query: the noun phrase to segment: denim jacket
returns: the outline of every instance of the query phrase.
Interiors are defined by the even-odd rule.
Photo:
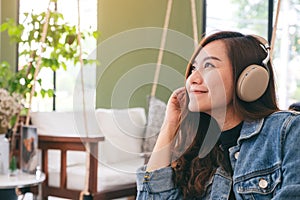
[[[228,199],[232,187],[237,200],[260,200],[271,199],[282,200],[291,199],[293,200],[300,199],[300,113],[285,111],[281,111],[272,114],[264,119],[244,123],[236,146],[230,148],[229,152],[231,163],[233,170],[233,176],[228,175],[220,167],[209,182],[206,193],[202,199],[205,200],[224,200]],[[177,189],[172,180],[173,169],[169,167],[156,170],[152,172],[145,172],[146,166],[142,166],[137,173],[137,188],[138,192],[137,197],[138,200],[150,200],[183,199],[178,188]]]

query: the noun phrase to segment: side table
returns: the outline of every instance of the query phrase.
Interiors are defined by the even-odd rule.
[[[22,172],[18,172],[17,174],[12,176],[8,175],[0,175],[0,197],[4,199],[9,199],[13,200],[18,198],[15,192],[17,188],[22,188],[27,187],[36,186],[42,183],[45,179],[45,175],[46,174],[42,173],[36,175],[34,174],[30,174]]]

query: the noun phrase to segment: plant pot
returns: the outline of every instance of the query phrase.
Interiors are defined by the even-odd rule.
[[[0,174],[8,174],[9,172],[9,142],[5,136],[5,134],[0,134]]]

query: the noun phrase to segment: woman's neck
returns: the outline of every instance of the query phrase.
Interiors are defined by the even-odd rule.
[[[234,118],[229,118],[225,119],[224,126],[223,124],[222,131],[225,131],[231,129],[235,127],[243,121],[242,119],[236,116],[232,117]]]
[[[212,117],[214,117],[217,121],[222,131],[225,131],[230,129],[236,126],[242,122],[243,120],[243,119],[237,112],[236,113],[232,107],[231,108],[227,108],[226,112],[216,112],[210,113]]]

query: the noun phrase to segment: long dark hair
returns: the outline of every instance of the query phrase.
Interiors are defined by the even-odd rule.
[[[200,197],[205,194],[207,184],[217,168],[221,167],[227,172],[232,174],[230,164],[224,157],[224,153],[220,150],[218,142],[206,157],[199,159],[198,154],[204,138],[208,131],[222,131],[216,128],[209,130],[209,126],[214,123],[217,128],[217,123],[211,116],[201,113],[190,112],[187,107],[189,101],[187,93],[184,110],[182,113],[179,136],[186,145],[188,138],[193,138],[188,148],[183,151],[184,153],[175,160],[172,164],[174,171],[174,181],[181,190],[184,197],[190,199]],[[186,80],[191,73],[192,63],[203,47],[213,41],[220,40],[225,44],[228,57],[231,62],[232,68],[234,85],[236,84],[239,76],[246,67],[252,64],[262,65],[262,60],[266,57],[266,53],[260,45],[260,41],[255,37],[250,35],[246,35],[236,32],[222,31],[209,36],[203,39],[191,59],[187,67],[186,74]],[[236,112],[245,120],[252,120],[266,117],[272,113],[279,110],[276,102],[276,98],[274,78],[272,67],[269,61],[267,65],[270,76],[268,87],[262,97],[255,101],[251,102],[245,102],[238,98],[234,86],[233,99],[233,106]],[[175,154],[179,152],[177,148],[174,149]]]

